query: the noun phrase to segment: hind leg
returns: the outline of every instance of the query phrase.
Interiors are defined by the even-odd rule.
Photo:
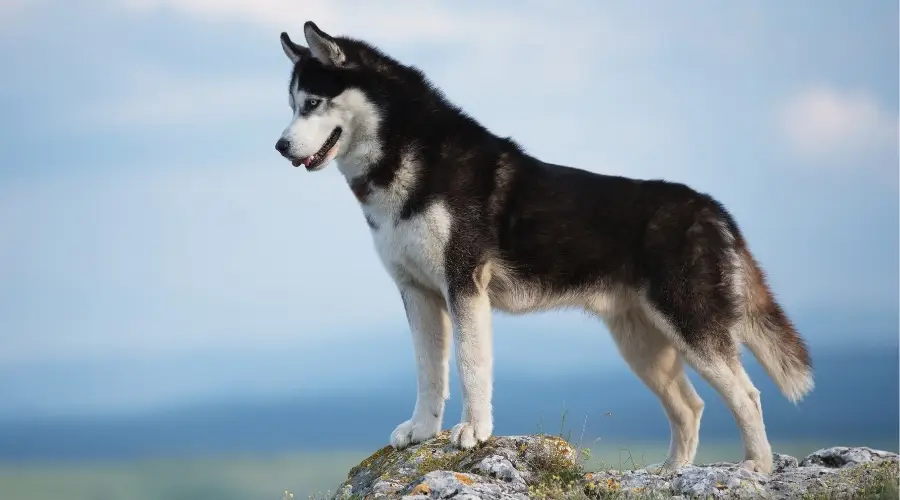
[[[767,437],[761,411],[759,392],[752,384],[744,371],[737,353],[715,354],[710,356],[703,354],[695,353],[687,358],[689,363],[712,385],[723,398],[734,416],[741,431],[745,450],[745,467],[752,470],[768,473],[772,472],[773,462],[772,451]]]
[[[704,403],[692,386],[684,371],[682,358],[673,344],[649,320],[640,308],[632,308],[609,317],[606,321],[620,353],[632,370],[649,389],[658,397],[669,420],[671,433],[668,455],[662,468],[676,470],[685,465],[692,464],[695,457],[699,440],[699,429]]]
[[[687,337],[670,323],[658,310],[648,307],[648,314],[675,344],[683,357],[721,396],[733,415],[740,430],[745,451],[744,467],[761,472],[770,473],[773,466],[772,453],[763,422],[759,395],[759,391],[753,386],[740,361],[737,343],[728,331],[720,332],[711,330],[704,335]],[[690,342],[685,339],[708,339],[703,342]]]
[[[732,365],[732,369],[739,380],[744,390],[752,402],[755,410],[755,416],[757,420],[757,425],[760,431],[761,437],[761,446],[763,450],[764,460],[767,453],[770,463],[772,454],[771,447],[766,434],[761,403],[761,393],[752,382],[745,370],[738,355],[736,360]],[[755,469],[754,464],[748,463],[746,466],[751,469]],[[765,469],[764,466],[759,469]]]

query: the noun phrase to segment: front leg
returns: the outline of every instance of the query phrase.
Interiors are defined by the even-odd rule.
[[[390,444],[397,449],[401,449],[411,444],[422,442],[434,437],[440,430],[442,422],[445,402],[449,395],[449,357],[450,323],[445,301],[440,295],[422,290],[413,286],[401,285],[400,290],[413,339],[417,372],[417,399],[411,419],[400,424],[391,434]]]
[[[462,387],[463,401],[462,419],[451,431],[451,443],[462,449],[468,449],[488,439],[493,432],[492,400],[493,367],[491,309],[487,288],[490,277],[490,265],[483,265],[471,270],[460,269],[461,275],[449,280],[447,292],[455,343],[457,364]]]

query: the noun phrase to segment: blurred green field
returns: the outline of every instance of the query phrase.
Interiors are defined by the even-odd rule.
[[[312,495],[322,496],[336,487],[345,477],[350,468],[375,450],[367,452],[336,452],[297,454],[278,457],[228,457],[200,460],[151,460],[105,464],[76,465],[72,464],[20,466],[0,463],[0,499],[13,500],[280,500],[285,490],[293,491],[295,499],[302,500]],[[665,455],[667,443],[616,445],[599,441],[585,444],[591,451],[592,458],[588,468],[595,469],[603,467],[626,468],[657,462]],[[698,454],[698,462],[741,459],[741,445],[736,442],[725,444],[702,444]],[[774,443],[775,452],[803,456],[822,447],[812,443]],[[864,443],[872,447],[895,450],[897,443]]]
[[[114,464],[19,466],[0,466],[0,500],[196,500],[200,499],[231,500],[280,500],[285,490],[293,491],[297,500],[318,491],[324,491],[339,484],[349,469],[368,453],[337,452],[333,453],[301,454],[278,457],[233,457],[198,460],[148,460]]]

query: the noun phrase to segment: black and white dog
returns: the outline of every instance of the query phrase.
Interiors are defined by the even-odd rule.
[[[703,404],[682,369],[685,361],[716,389],[733,413],[742,434],[747,468],[765,472],[772,470],[772,454],[764,426],[759,395],[738,358],[740,343],[748,346],[789,400],[798,401],[814,387],[810,358],[805,344],[774,298],[735,221],[719,202],[682,184],[602,175],[579,169],[547,163],[527,154],[513,140],[496,136],[452,104],[416,68],[399,62],[363,41],[326,34],[311,21],[304,24],[305,46],[294,43],[285,32],[280,36],[283,49],[293,65],[288,94],[294,117],[275,144],[278,152],[297,166],[316,172],[334,160],[358,200],[380,258],[396,285],[406,310],[414,344],[418,382],[417,399],[411,418],[394,429],[389,442],[398,449],[431,438],[441,429],[448,388],[450,343],[453,338],[464,398],[461,420],[451,430],[451,442],[465,450],[492,435],[492,309],[513,313],[576,307],[605,320],[625,361],[662,403],[671,425],[671,444],[664,467],[675,468],[694,461]]]

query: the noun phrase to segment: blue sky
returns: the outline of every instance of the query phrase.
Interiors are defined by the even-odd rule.
[[[813,318],[804,334],[816,346],[896,342],[898,299],[898,15],[896,2],[867,2],[864,9],[842,1],[752,2],[615,2],[566,1],[562,7],[536,2],[362,2],[311,0],[116,0],[100,1],[0,0],[0,151],[0,381],[0,415],[139,409],[240,393],[272,396],[351,388],[378,381],[372,374],[412,373],[412,355],[400,300],[376,257],[361,212],[335,168],[314,175],[289,167],[272,149],[289,116],[286,90],[289,67],[277,40],[283,30],[301,39],[301,23],[310,18],[328,32],[365,38],[404,61],[421,67],[450,97],[498,134],[512,136],[537,157],[598,172],[678,180],[715,195],[733,211],[789,313]],[[623,369],[602,326],[573,312],[516,318],[497,316],[498,370],[555,373],[601,367]],[[848,317],[877,318],[871,326],[836,337],[827,326]]]

